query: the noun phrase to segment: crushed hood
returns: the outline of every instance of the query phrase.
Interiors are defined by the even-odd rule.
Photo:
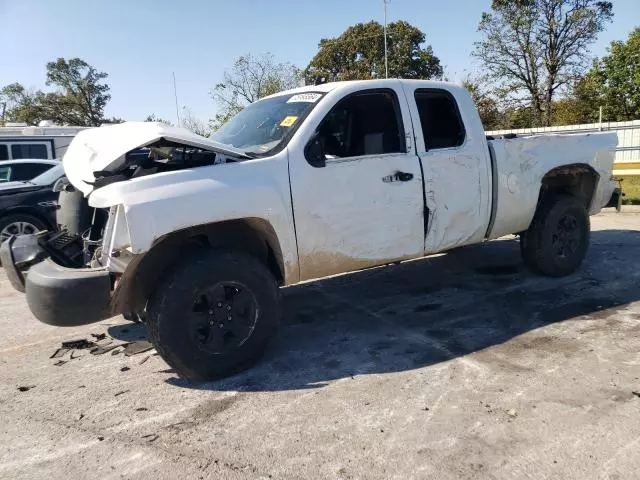
[[[66,175],[72,185],[86,195],[92,191],[95,178],[93,172],[107,170],[127,153],[135,149],[144,147],[162,139],[239,158],[250,158],[243,152],[233,147],[216,142],[196,134],[184,128],[174,127],[152,122],[126,122],[121,124],[99,127],[80,131],[71,142],[63,158],[63,164]]]

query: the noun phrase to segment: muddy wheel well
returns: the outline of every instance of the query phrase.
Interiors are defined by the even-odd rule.
[[[198,226],[175,232],[159,239],[149,251],[132,262],[119,280],[113,304],[115,313],[142,311],[149,296],[166,274],[187,256],[193,254],[194,249],[227,248],[247,252],[264,262],[281,286],[284,282],[284,268],[282,252],[275,232],[268,222],[257,218],[234,220]]]
[[[572,164],[558,167],[548,172],[542,179],[538,205],[549,195],[561,193],[572,195],[582,201],[586,208],[589,209],[592,201],[599,178],[599,174],[590,166],[585,164]]]

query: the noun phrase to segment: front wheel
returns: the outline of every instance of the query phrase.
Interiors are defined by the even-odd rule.
[[[147,305],[147,326],[152,343],[165,361],[182,377],[195,380],[212,380],[230,375],[250,367],[262,356],[268,341],[275,334],[281,315],[280,294],[278,286],[272,274],[264,264],[252,256],[242,252],[214,251],[203,250],[177,267],[152,295]]]
[[[566,276],[576,271],[584,259],[588,250],[590,235],[590,225],[589,216],[584,203],[571,195],[557,194],[548,197],[541,203],[528,230],[521,235],[520,242],[521,252],[526,265],[544,275],[555,277]]]

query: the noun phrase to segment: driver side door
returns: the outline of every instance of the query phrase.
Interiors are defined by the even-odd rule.
[[[301,281],[379,265],[422,255],[424,247],[423,186],[420,162],[411,145],[412,126],[406,101],[398,82],[398,89],[392,88],[358,90],[340,99],[315,129],[315,135],[305,139],[306,146],[317,138],[324,152],[322,162],[310,161],[300,146],[290,153],[290,178],[299,258]]]

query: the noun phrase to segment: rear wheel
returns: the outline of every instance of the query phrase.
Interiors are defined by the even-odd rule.
[[[590,234],[590,225],[588,213],[583,203],[572,195],[556,194],[545,199],[538,208],[529,229],[521,235],[520,243],[522,256],[527,266],[538,272],[548,276],[558,277],[571,274],[580,266],[588,250]]]
[[[205,250],[177,267],[150,298],[147,307],[147,324],[151,340],[162,357],[182,377],[197,380],[210,380],[227,376],[250,367],[262,356],[268,341],[275,333],[281,316],[280,293],[274,277],[264,264],[250,255],[240,252],[209,251]]]
[[[14,235],[25,235],[34,234],[40,231],[47,229],[47,226],[38,218],[28,214],[20,214],[7,215],[6,217],[0,219],[0,244]]]

